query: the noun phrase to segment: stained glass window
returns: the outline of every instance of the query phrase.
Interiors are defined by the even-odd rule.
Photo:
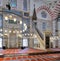
[[[3,4],[3,0],[0,0],[0,6],[4,5]]]
[[[43,22],[42,25],[42,30],[45,31],[46,29],[46,22]]]
[[[47,17],[47,13],[44,11],[42,11],[41,14],[42,17],[45,18]]]
[[[24,16],[29,17],[29,13],[24,12]]]
[[[0,15],[0,27],[1,29],[3,24],[2,23],[3,17],[4,16]]]
[[[23,45],[24,47],[28,47],[28,39],[23,39]]]
[[[12,24],[17,24],[17,21],[14,22],[14,20],[9,20],[9,23]]]
[[[11,7],[17,7],[17,0],[10,0]]]
[[[23,0],[23,10],[27,11],[27,0]]]

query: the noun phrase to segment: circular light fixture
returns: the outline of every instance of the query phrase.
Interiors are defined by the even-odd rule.
[[[8,20],[8,17],[6,15],[5,20]]]
[[[6,35],[8,36],[8,34],[3,34]]]
[[[25,31],[27,28],[27,26],[25,26]]]
[[[27,30],[27,26],[25,22],[23,25],[23,30],[20,30],[20,33],[25,32]],[[20,24],[22,24],[22,21],[20,21]]]
[[[24,31],[26,31],[27,30],[27,26],[24,22]]]
[[[1,29],[0,29],[1,32],[3,30]]]
[[[22,24],[22,21],[20,21],[20,24]]]
[[[24,25],[25,26],[26,26],[25,22]]]
[[[11,33],[11,30],[8,32]]]
[[[33,35],[32,33],[31,36]]]
[[[34,33],[34,38],[38,38],[37,37]]]
[[[10,18],[12,18],[12,15],[9,15]]]
[[[16,32],[19,33],[19,31]]]
[[[14,18],[14,22],[16,22],[16,18]]]
[[[15,31],[12,32],[15,33]]]
[[[19,34],[18,37],[22,37],[23,36]]]
[[[22,31],[19,32],[22,33]]]
[[[7,32],[7,30],[4,31]]]

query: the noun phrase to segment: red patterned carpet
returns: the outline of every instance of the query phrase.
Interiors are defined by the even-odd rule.
[[[16,54],[21,53],[19,54],[26,53],[24,54],[34,53],[45,52],[44,50],[40,50],[31,48],[27,48],[23,49],[10,49],[0,50],[0,54]]]
[[[0,50],[0,55],[3,54],[4,56],[2,59],[0,56],[0,61],[54,61],[59,59],[60,61],[60,53],[56,53],[52,54],[53,53],[47,54],[43,54],[39,55],[41,54],[35,55],[27,55],[30,53],[38,53],[45,52],[47,51],[34,49],[30,48],[24,48],[26,49],[21,50],[23,49],[10,49]],[[50,49],[50,51],[55,51],[55,50],[59,51],[60,49]],[[48,51],[49,51],[49,50],[48,49]]]

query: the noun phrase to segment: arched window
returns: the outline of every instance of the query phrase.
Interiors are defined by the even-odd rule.
[[[3,4],[3,0],[0,0],[0,6],[4,5]]]
[[[23,47],[28,47],[28,39],[23,39]]]
[[[0,48],[2,48],[2,38],[0,38]]]
[[[10,0],[10,3],[11,7],[17,7],[17,0]]]
[[[47,17],[47,13],[44,11],[41,12],[41,17],[44,18],[46,18]]]
[[[27,0],[23,0],[23,10],[27,11]]]
[[[4,16],[0,15],[0,27],[1,29],[3,24],[2,23],[3,17]]]
[[[3,23],[2,23],[3,21],[3,17],[0,13],[0,48],[2,48],[2,33]]]
[[[46,29],[46,22],[43,22],[42,25],[42,30],[45,31]]]

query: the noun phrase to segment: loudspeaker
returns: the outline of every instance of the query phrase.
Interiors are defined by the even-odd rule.
[[[1,48],[6,49],[6,47],[4,46]]]

